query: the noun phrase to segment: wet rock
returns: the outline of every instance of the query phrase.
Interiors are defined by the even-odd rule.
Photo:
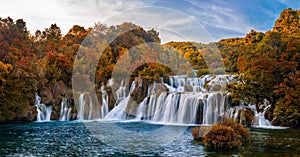
[[[245,112],[241,115],[243,115],[241,118],[241,124],[244,125],[248,126],[252,125],[252,122],[254,118],[255,114],[250,108],[246,108],[241,112]]]
[[[222,89],[222,85],[218,84],[214,84],[210,86],[209,85],[208,90],[211,92],[216,91],[220,91]]]
[[[107,90],[106,90],[108,97],[108,102],[109,100],[108,104],[109,110],[113,109],[114,105],[115,105],[116,99],[111,89],[111,88]],[[102,98],[102,93],[101,96]]]
[[[77,112],[78,114],[77,109],[75,105],[75,102],[73,96],[69,96],[68,98],[67,96],[67,102],[69,107],[71,107],[71,113],[70,120],[76,120],[77,118]]]
[[[276,117],[275,116],[271,122],[272,125],[277,126],[282,126],[282,122]]]
[[[67,87],[62,81],[57,81],[59,82],[56,82],[53,88],[53,97],[56,99],[60,97],[60,96],[64,97],[66,95]]]
[[[190,85],[185,85],[184,90],[185,88],[185,92],[193,92],[193,87]]]
[[[150,84],[149,83],[146,79],[142,78],[137,78],[133,81],[135,81],[135,86],[133,90],[130,94],[130,100],[129,98],[128,104],[126,109],[126,113],[130,116],[136,116],[136,114],[138,107],[139,103],[141,103],[147,96],[148,92],[148,88]]]
[[[231,111],[227,112],[231,114],[227,115],[231,118],[235,118],[235,121],[243,125],[248,126],[252,125],[254,121],[254,123],[258,123],[254,119],[255,115],[254,110],[253,112],[250,108],[243,106],[235,106],[234,108],[230,109]]]
[[[273,113],[274,111],[274,105],[272,105],[268,108],[267,109],[264,115],[265,119],[270,120],[268,121],[272,121],[274,117]]]
[[[149,83],[146,79],[142,78],[137,78],[135,81],[135,86],[134,90],[130,93],[130,95],[133,101],[134,101],[138,104],[144,100],[148,93],[148,89]]]
[[[54,102],[55,101],[53,95],[51,87],[47,87],[45,86],[41,88],[40,87],[39,94],[40,98],[41,96],[41,103],[43,103],[47,105],[52,105]]]
[[[20,121],[23,122],[30,122],[34,120],[37,114],[37,111],[35,106],[27,105],[27,107],[23,110],[22,114],[18,116],[18,119],[22,120]]]
[[[157,96],[163,92],[168,92],[168,88],[164,85],[161,83],[155,83],[155,86],[152,82],[151,85],[146,79],[142,78],[136,78],[135,81],[135,87],[131,93],[130,92],[130,97],[126,110],[127,115],[135,117],[140,103],[147,97],[149,93],[147,92],[152,92],[156,93]]]
[[[199,105],[197,111],[196,117],[196,121],[198,124],[202,124],[203,122],[203,112],[204,104],[202,99],[199,100]]]
[[[137,115],[137,111],[139,106],[139,105],[135,100],[134,101],[132,97],[130,97],[127,105],[126,110],[127,116],[131,116],[134,117]]]
[[[61,104],[60,106],[63,97],[65,97],[67,92],[67,87],[64,82],[60,81],[58,81],[52,86],[53,85],[44,86],[39,89],[39,95],[41,98],[41,103],[43,103],[48,106],[52,106],[51,120],[59,120],[60,116]]]
[[[155,93],[160,94],[162,92],[168,92],[169,90],[166,86],[160,83],[156,83],[154,87],[153,83],[150,87],[150,90],[153,91],[153,89]]]

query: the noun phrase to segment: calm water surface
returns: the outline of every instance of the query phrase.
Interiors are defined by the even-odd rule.
[[[123,145],[126,145],[127,149],[120,149],[113,144],[108,143],[94,136],[90,128],[95,127],[112,133],[115,131],[107,127],[108,123],[102,122],[89,122],[92,126],[87,127],[84,123],[74,121],[72,122],[54,122],[32,123],[22,124],[0,125],[0,152],[1,156],[300,156],[300,130],[290,129],[271,129],[249,128],[252,134],[251,141],[247,146],[235,150],[227,151],[222,151],[214,152],[206,150],[204,146],[199,143],[193,141],[193,137],[190,133],[191,127],[176,126],[177,128],[186,129],[179,136],[169,143],[165,143],[154,149],[141,150],[132,148],[144,147],[153,145],[153,142],[135,142],[137,140],[149,139],[150,131],[157,130],[165,126],[139,122],[115,122],[114,125],[131,132],[138,132],[143,134],[137,138],[127,139],[121,139],[123,135],[115,136],[116,138],[109,142],[119,142]],[[164,132],[166,139],[174,128],[170,128],[170,133]]]

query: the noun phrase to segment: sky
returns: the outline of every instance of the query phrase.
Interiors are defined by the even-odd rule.
[[[86,28],[94,26],[95,22],[100,22],[109,26],[120,24],[123,22],[132,22],[148,29],[153,28],[160,32],[160,37],[163,43],[171,41],[183,41],[188,40],[198,42],[204,42],[217,41],[221,39],[233,37],[244,37],[252,29],[263,32],[272,29],[275,21],[279,16],[281,11],[286,8],[300,9],[300,0],[251,0],[247,1],[235,0],[144,0],[25,0],[0,0],[0,17],[5,18],[9,16],[15,20],[23,18],[31,34],[34,34],[37,29],[42,30],[55,23],[61,28],[63,34],[66,34],[73,25],[80,25]]]

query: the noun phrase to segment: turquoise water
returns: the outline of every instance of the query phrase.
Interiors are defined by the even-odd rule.
[[[1,156],[203,156],[230,156],[234,155],[243,156],[300,156],[300,130],[290,129],[271,129],[249,128],[252,134],[251,141],[247,146],[237,149],[229,151],[220,151],[214,152],[206,150],[204,146],[199,143],[193,141],[193,137],[190,133],[192,127],[180,126],[168,126],[138,122],[93,122],[83,123],[74,121],[72,122],[52,122],[34,123],[20,124],[0,125],[0,152]],[[152,132],[159,131],[158,136],[162,136],[161,140],[157,140]],[[163,140],[168,138],[173,140]],[[179,131],[175,134],[171,134],[177,131]],[[112,130],[113,128],[120,131]],[[111,139],[104,139],[108,137]]]

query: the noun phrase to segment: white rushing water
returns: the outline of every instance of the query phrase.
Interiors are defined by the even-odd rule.
[[[97,94],[85,93],[80,94],[79,99],[78,110],[77,119],[80,120],[87,120],[102,119],[108,112],[109,111],[108,106],[108,96],[106,92],[102,86],[101,91],[102,89],[102,94],[101,105],[99,102],[96,95]]]
[[[52,106],[48,106],[42,103],[42,104],[40,103],[41,99],[36,92],[35,97],[36,100],[35,105],[37,108],[37,122],[50,121],[52,109]]]
[[[169,84],[162,82],[168,89],[168,92],[164,91],[159,93],[155,92],[156,84],[155,82],[153,86],[148,88],[148,96],[137,106],[135,117],[133,117],[134,120],[142,120],[166,124],[195,124],[199,123],[204,124],[215,124],[219,118],[224,115],[229,106],[226,101],[227,94],[221,91],[208,92],[204,87],[207,81],[214,81],[214,84],[219,84],[222,86],[231,81],[232,81],[232,77],[228,75],[213,77],[208,75],[198,78],[189,78],[185,76],[173,76],[169,78]],[[126,113],[127,109],[131,102],[129,100],[131,96],[127,96],[126,98],[120,101],[121,102],[107,114],[103,119],[125,120],[132,119],[132,116]],[[131,91],[133,90],[134,82],[131,86]],[[121,83],[121,87],[118,89],[123,89],[123,83]]]
[[[263,117],[268,107],[265,108],[264,112],[260,113],[257,112],[255,107],[251,106],[243,106],[243,105],[232,107],[229,101],[228,102],[230,93],[222,91],[222,87],[235,80],[232,75],[218,75],[216,76],[206,75],[201,77],[173,76],[169,77],[168,83],[165,83],[163,79],[161,84],[169,89],[166,91],[156,92],[157,82],[148,87],[147,97],[138,104],[134,105],[130,93],[137,87],[134,80],[126,93],[125,81],[123,80],[119,83],[119,87],[116,93],[117,100],[113,109],[109,112],[108,103],[109,102],[107,93],[103,87],[101,87],[102,96],[101,105],[94,100],[95,95],[88,93],[81,94],[79,97],[78,114],[77,118],[80,120],[94,120],[98,119],[111,120],[128,120],[147,121],[152,123],[169,124],[202,124],[207,125],[214,124],[225,115],[230,118],[239,119],[240,124],[246,124],[245,112],[246,108],[250,109],[254,112],[255,116],[252,124],[259,126],[271,126],[270,122]],[[114,86],[114,82],[112,79],[108,81],[108,86]],[[137,84],[141,87],[140,83]]]
[[[70,119],[71,113],[71,107],[68,107],[67,100],[67,98],[62,98],[61,103],[60,119],[58,120],[63,121],[68,121]]]

